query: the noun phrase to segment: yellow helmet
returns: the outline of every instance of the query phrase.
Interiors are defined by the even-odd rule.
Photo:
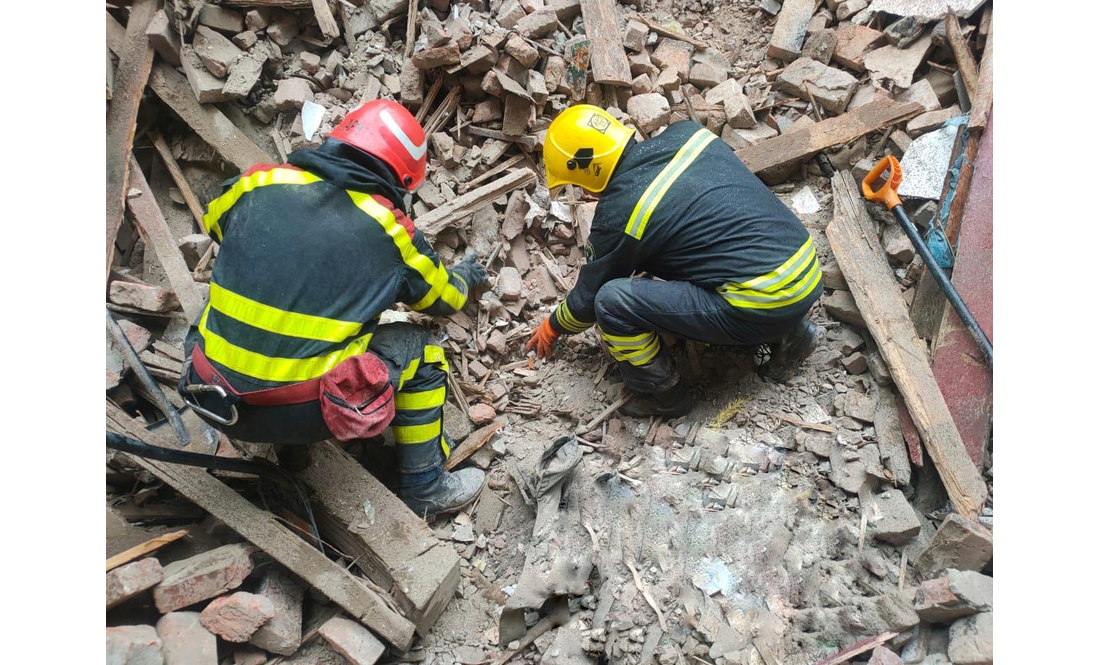
[[[547,185],[550,189],[567,184],[573,184],[595,193],[603,191],[632,133],[629,129],[604,110],[593,105],[581,104],[568,108],[558,115],[548,129],[544,143],[544,159],[547,177]]]

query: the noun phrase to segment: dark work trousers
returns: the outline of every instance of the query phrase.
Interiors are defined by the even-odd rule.
[[[714,345],[753,345],[776,342],[799,322],[816,299],[807,297],[805,310],[789,318],[771,320],[741,311],[726,301],[718,291],[706,289],[687,282],[663,281],[646,278],[623,278],[610,281],[601,287],[595,298],[595,313],[601,336],[618,365],[627,387],[637,392],[658,393],[672,388],[679,380],[674,360],[661,343],[658,333]]]
[[[395,389],[395,417],[390,426],[397,444],[403,487],[411,487],[436,479],[450,450],[443,433],[443,407],[447,394],[447,365],[442,348],[432,344],[429,330],[407,323],[379,325],[367,348],[382,359],[389,369],[391,382]],[[259,406],[237,403],[239,419],[232,427],[209,423],[233,438],[245,441],[276,444],[280,459],[294,456],[293,446],[319,442],[333,437],[323,419],[319,400],[293,405]],[[203,394],[198,403],[216,413],[224,413],[224,409]],[[201,382],[192,369],[188,378],[189,383]],[[190,351],[193,342],[190,336],[186,347]]]

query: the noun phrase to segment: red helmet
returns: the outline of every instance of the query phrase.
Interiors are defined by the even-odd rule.
[[[401,185],[408,190],[415,190],[425,178],[427,143],[423,129],[412,114],[402,105],[390,99],[380,99],[367,102],[349,113],[344,119],[327,137],[345,142],[383,161],[393,169]]]

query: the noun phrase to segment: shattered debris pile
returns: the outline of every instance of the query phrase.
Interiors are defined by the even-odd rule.
[[[399,307],[383,317],[432,327],[452,367],[444,423],[456,447],[446,468],[472,463],[490,474],[479,501],[450,520],[426,525],[392,494],[389,439],[374,446],[317,444],[308,470],[294,477],[185,466],[107,451],[107,663],[637,663],[992,663],[992,373],[904,231],[882,207],[863,201],[857,185],[885,154],[899,158],[905,176],[898,194],[987,334],[992,337],[992,3],[986,0],[755,1],[451,0],[107,0],[107,429],[152,444],[236,460],[274,460],[270,447],[233,441],[204,424],[177,394],[188,328],[204,308],[218,251],[202,220],[227,178],[319,143],[352,109],[369,100],[392,97],[415,113],[428,136],[428,177],[404,203],[447,265],[476,250],[491,276],[462,313],[436,321]],[[667,340],[699,400],[685,419],[643,421],[615,415],[624,393],[613,362],[594,332],[564,338],[552,363],[529,357],[522,344],[577,280],[597,200],[571,185],[551,198],[540,157],[547,128],[556,114],[576,102],[600,105],[646,140],[676,121],[693,120],[714,132],[802,219],[816,243],[826,293],[811,318],[826,331],[795,379],[780,385],[757,378],[755,352]]]

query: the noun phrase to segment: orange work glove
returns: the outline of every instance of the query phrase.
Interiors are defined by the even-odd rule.
[[[529,339],[525,347],[527,351],[534,349],[538,356],[548,359],[551,358],[553,345],[560,334],[551,327],[549,318],[543,321],[534,332]]]

